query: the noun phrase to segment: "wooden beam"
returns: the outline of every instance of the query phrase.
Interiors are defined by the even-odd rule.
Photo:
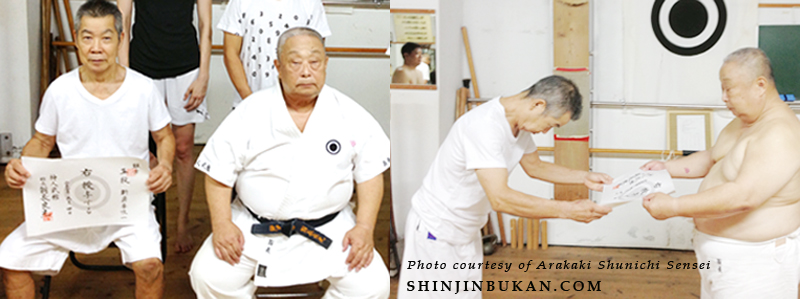
[[[40,80],[40,98],[43,96],[49,84],[49,72],[50,64],[49,66],[50,56],[50,24],[51,20],[50,9],[50,0],[42,0],[41,4],[42,44],[42,64]]]

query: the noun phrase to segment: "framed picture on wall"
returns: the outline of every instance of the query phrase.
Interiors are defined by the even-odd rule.
[[[671,110],[667,112],[667,147],[669,150],[696,151],[700,151],[710,149],[713,143],[712,116],[712,111],[708,110]]]

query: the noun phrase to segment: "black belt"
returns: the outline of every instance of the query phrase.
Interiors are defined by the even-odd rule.
[[[295,218],[284,221],[266,219],[259,216],[247,208],[251,215],[261,223],[251,225],[251,234],[272,234],[281,233],[288,237],[295,234],[299,234],[307,238],[328,250],[332,240],[314,228],[321,226],[333,220],[338,215],[338,211],[318,219],[310,220],[304,220]]]

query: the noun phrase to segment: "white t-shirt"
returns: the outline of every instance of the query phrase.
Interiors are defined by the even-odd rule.
[[[308,27],[314,29],[324,38],[331,35],[331,31],[328,25],[323,5],[320,0],[293,0],[289,1],[269,0],[231,0],[221,18],[217,27],[225,32],[243,37],[240,55],[245,71],[249,87],[254,92],[277,85],[278,79],[278,74],[274,64],[277,54],[276,47],[280,34],[286,30],[295,27]],[[235,108],[242,100],[237,92],[233,102]]]
[[[521,130],[515,138],[498,97],[468,112],[456,121],[440,148],[420,188],[412,198],[412,208],[435,237],[457,245],[472,242],[476,233],[486,222],[491,206],[474,170],[492,168],[506,168],[510,173],[518,164],[524,154],[533,153],[537,148],[530,133]]]
[[[197,160],[195,167],[226,186],[235,186],[239,197],[246,206],[262,217],[279,220],[295,218],[306,219],[316,219],[340,210],[346,206],[353,193],[353,179],[358,183],[366,181],[385,171],[389,166],[389,140],[375,119],[363,108],[344,94],[326,85],[323,87],[303,132],[299,130],[288,112],[280,87],[274,87],[254,93],[236,109],[229,114],[210,138]]]
[[[46,91],[41,104],[40,115],[35,125],[36,131],[46,135],[55,136],[62,158],[113,157],[134,157],[149,161],[148,134],[163,128],[170,123],[170,117],[161,95],[151,79],[126,67],[126,76],[120,87],[109,97],[103,100],[92,95],[81,82],[78,68],[57,78]]]
[[[423,62],[422,62],[415,68],[418,70],[421,72],[422,72],[423,79],[427,82],[431,81],[430,80],[430,69],[429,65]]]

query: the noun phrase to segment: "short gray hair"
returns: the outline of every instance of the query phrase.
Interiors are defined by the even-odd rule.
[[[276,50],[277,50],[277,54],[278,60],[280,60],[282,47],[289,38],[297,36],[304,36],[302,35],[316,37],[323,45],[324,50],[324,41],[322,36],[315,30],[311,28],[307,27],[294,27],[283,32],[279,37]]]
[[[772,66],[770,60],[761,49],[749,47],[751,48],[742,48],[735,51],[728,55],[724,60],[723,65],[731,62],[735,63],[744,68],[745,71],[753,75],[753,79],[759,76],[763,76],[774,85],[775,84]]]
[[[576,85],[570,80],[557,75],[552,75],[542,79],[537,82],[527,90],[526,98],[533,99],[542,99],[546,101],[546,107],[545,112],[549,113],[549,115],[557,117],[567,112],[572,112],[571,120],[577,120],[580,116],[582,108],[582,97]]]
[[[81,26],[82,17],[86,16],[96,18],[100,18],[112,15],[114,18],[114,25],[119,37],[122,33],[122,16],[117,6],[105,0],[90,0],[80,6],[76,14],[75,27],[78,31]]]

